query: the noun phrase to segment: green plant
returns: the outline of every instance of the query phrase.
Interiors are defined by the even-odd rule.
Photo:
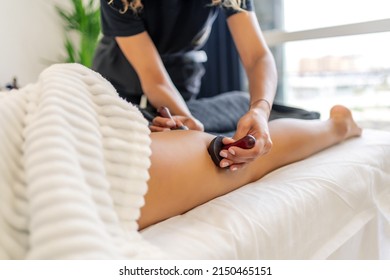
[[[84,65],[88,67],[92,65],[93,56],[96,48],[101,28],[100,25],[100,12],[99,5],[96,5],[95,0],[88,0],[88,2],[81,0],[71,0],[72,4],[72,8],[70,11],[56,5],[56,10],[63,20],[65,24],[65,48],[67,56],[64,60],[64,62],[76,62]],[[76,37],[71,35],[76,32]]]

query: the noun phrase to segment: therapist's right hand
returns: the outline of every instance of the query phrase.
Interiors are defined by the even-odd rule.
[[[177,127],[181,126],[185,126],[190,130],[204,131],[204,127],[202,123],[197,119],[191,116],[191,117],[184,116],[180,116],[174,115],[176,116],[172,116],[172,119],[159,116],[155,117],[152,122],[152,125],[149,127],[152,132],[158,132],[170,130],[174,129]]]
[[[186,126],[191,130],[204,131],[204,127],[202,123],[197,119],[193,117],[177,116],[173,116],[174,119],[177,120],[182,123]]]

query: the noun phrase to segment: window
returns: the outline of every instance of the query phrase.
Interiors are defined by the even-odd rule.
[[[319,28],[324,27],[342,25],[388,18],[389,16],[389,4],[388,0],[315,0],[286,0],[284,3],[284,23],[286,31],[295,31]]]
[[[325,119],[332,104],[343,104],[351,108],[359,121],[371,127],[386,124],[390,131],[390,21],[388,14],[388,0],[372,0],[368,1],[350,0],[296,0],[292,1],[258,0],[263,8],[268,3],[273,9],[268,8],[268,12],[274,10],[276,4],[283,15],[274,17],[276,28],[265,31],[266,40],[273,49],[281,49],[283,54],[276,57],[280,79],[279,98],[284,104],[319,111]],[[262,25],[262,13],[257,12]]]
[[[352,109],[357,119],[371,124],[376,121],[390,122],[390,62],[389,58],[390,40],[390,32],[384,33],[362,35],[293,42],[285,44],[285,68],[284,79],[285,91],[284,100],[286,104],[308,108],[321,112],[322,115],[326,116],[329,108],[334,104],[343,104]]]

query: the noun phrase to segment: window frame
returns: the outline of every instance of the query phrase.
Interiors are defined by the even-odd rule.
[[[361,35],[366,34],[386,32],[390,32],[390,17],[389,19],[385,19],[362,22],[356,23],[311,29],[288,32],[288,31],[273,29],[275,30],[271,30],[263,31],[265,39],[269,47],[279,46],[283,44],[288,42],[318,39],[331,38],[343,36]]]

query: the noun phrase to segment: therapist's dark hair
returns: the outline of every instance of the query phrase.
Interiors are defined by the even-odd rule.
[[[222,5],[226,7],[231,8],[238,10],[242,10],[241,9],[242,0],[211,0],[211,4],[214,5]],[[135,12],[141,11],[143,6],[141,0],[121,0],[124,6],[124,9],[120,12],[125,13],[129,8]]]

